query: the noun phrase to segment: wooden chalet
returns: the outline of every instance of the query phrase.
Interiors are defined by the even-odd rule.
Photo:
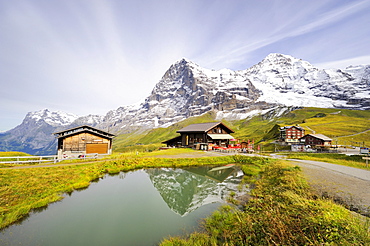
[[[112,154],[112,140],[115,135],[92,127],[90,126],[84,125],[81,126],[54,133],[54,134],[58,140],[57,146],[58,152],[58,158],[61,159],[67,157],[76,157],[80,155],[97,153],[95,154]]]
[[[229,145],[229,141],[234,138],[229,134],[235,132],[229,128],[221,122],[212,122],[210,123],[206,123],[194,124],[187,126],[182,129],[177,131],[181,135],[169,140],[163,142],[169,147],[185,147],[198,148],[208,150],[211,145],[226,147]]]
[[[332,144],[332,139],[322,134],[308,134],[300,138],[300,142],[307,146],[321,146],[330,147]]]

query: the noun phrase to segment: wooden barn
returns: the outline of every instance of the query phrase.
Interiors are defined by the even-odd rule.
[[[57,146],[58,152],[58,158],[61,159],[64,157],[76,157],[80,155],[87,154],[112,154],[112,140],[115,135],[92,127],[90,126],[84,125],[81,126],[54,133],[54,134],[58,140]]]
[[[200,146],[203,149],[208,149],[208,145],[209,146],[213,145],[226,147],[229,145],[229,141],[234,138],[229,134],[235,132],[229,128],[221,122],[212,122],[210,123],[206,123],[194,124],[187,126],[182,129],[176,132],[182,135],[163,142],[168,146],[177,147],[179,146],[196,148]]]

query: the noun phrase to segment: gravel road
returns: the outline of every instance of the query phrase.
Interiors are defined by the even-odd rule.
[[[320,195],[327,196],[344,205],[350,209],[364,215],[370,217],[370,171],[339,165],[315,161],[304,160],[288,159],[295,165],[300,166],[309,183],[316,192]]]

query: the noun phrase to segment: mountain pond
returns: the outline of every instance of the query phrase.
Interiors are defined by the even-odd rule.
[[[186,235],[199,228],[199,222],[225,203],[231,190],[238,194],[238,187],[243,175],[242,171],[235,164],[218,167],[194,167],[183,169],[164,168],[160,169],[145,169],[128,172],[122,172],[116,175],[106,175],[95,182],[92,182],[88,188],[65,195],[63,200],[51,204],[39,211],[34,211],[23,221],[3,229],[0,233],[0,245],[75,245],[146,245],[158,245],[165,237]]]

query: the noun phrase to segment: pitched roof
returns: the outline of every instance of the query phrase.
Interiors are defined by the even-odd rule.
[[[115,135],[104,131],[87,125],[84,125],[68,129],[63,131],[52,133],[58,138],[65,137],[69,136],[74,135],[81,132],[88,132],[99,135],[103,137],[110,138],[110,139],[114,137]]]
[[[234,131],[229,128],[221,122],[211,122],[209,123],[202,123],[189,125],[177,131],[178,133],[185,132],[206,132],[211,129],[219,125],[221,125],[223,126],[231,132],[229,133],[233,133]]]
[[[175,137],[170,139],[162,142],[163,143],[165,144],[171,142],[177,141],[181,141],[181,136],[177,136]]]
[[[307,136],[311,136],[316,138],[319,139],[326,141],[332,141],[332,139],[322,134],[308,134],[303,137],[304,138]]]
[[[285,127],[281,127],[279,128],[283,130],[284,129],[289,129],[294,127],[295,128],[299,129],[300,130],[304,130],[302,127],[298,126],[283,126]]]

